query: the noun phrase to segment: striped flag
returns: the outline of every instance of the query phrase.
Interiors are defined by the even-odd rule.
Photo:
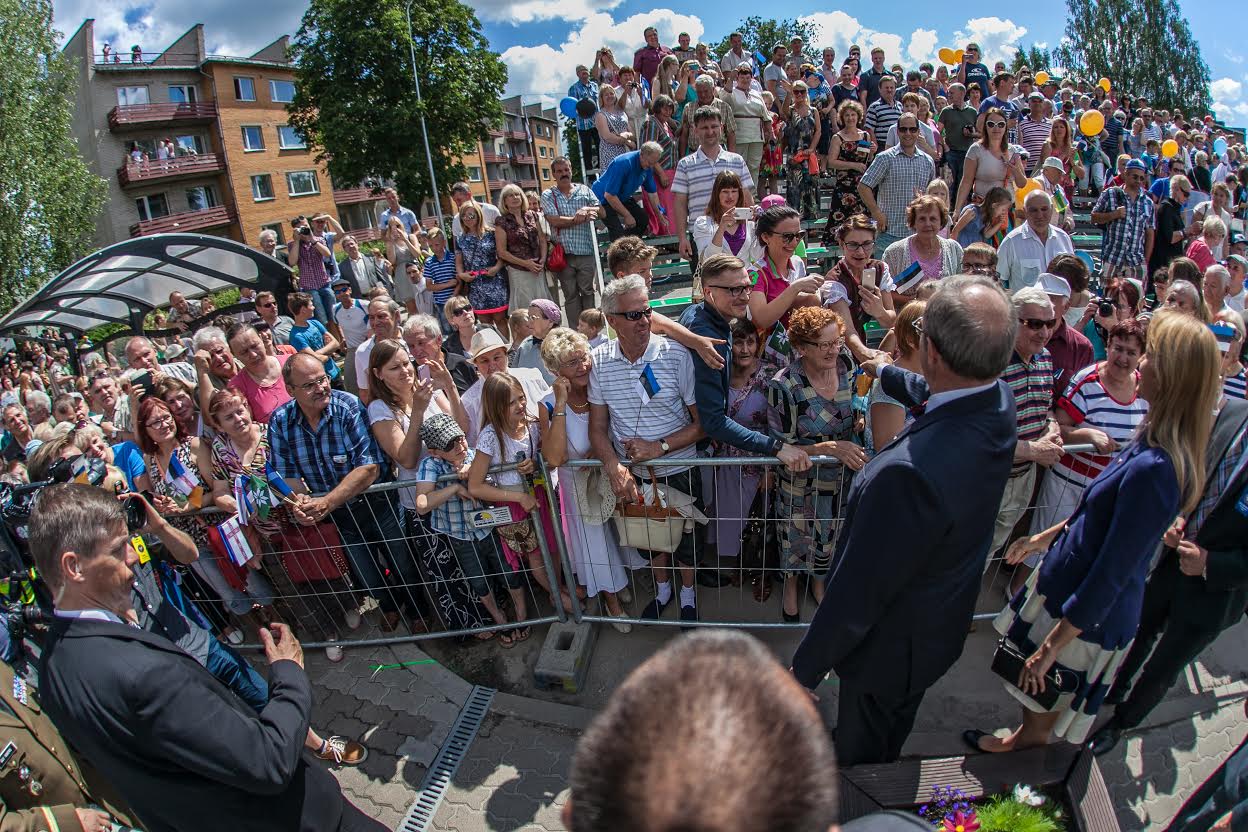
[[[637,389],[641,396],[644,403],[648,403],[657,395],[661,388],[650,364],[648,362],[638,379]]]
[[[1058,213],[1062,213],[1068,210],[1069,204],[1063,189],[1059,187],[1054,189],[1053,197],[1055,208]]]
[[[196,508],[202,506],[203,488],[202,483],[196,474],[182,465],[175,452],[168,463],[164,480],[180,495]]]
[[[240,567],[245,566],[255,555],[243,532],[242,524],[237,516],[232,516],[217,526],[222,542],[231,562]]]
[[[265,473],[269,486],[283,498],[288,498],[293,497],[294,491],[274,468],[270,462],[266,462]]]
[[[895,278],[896,287],[896,291],[903,294],[908,293],[917,287],[923,278],[922,268],[919,262],[915,261]]]

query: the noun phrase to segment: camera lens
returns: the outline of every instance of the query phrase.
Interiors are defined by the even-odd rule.
[[[1115,311],[1114,305],[1112,302],[1103,300],[1098,304],[1098,312],[1103,317],[1109,317],[1113,315]]]
[[[135,497],[130,497],[125,501],[124,506],[125,518],[128,530],[132,533],[137,532],[146,525],[146,512],[141,500]]]

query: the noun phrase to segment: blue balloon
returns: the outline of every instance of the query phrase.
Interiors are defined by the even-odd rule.
[[[560,112],[566,117],[570,119],[575,119],[577,115],[576,111],[577,99],[569,96],[564,98],[560,101],[559,108]]]
[[[1226,153],[1228,145],[1226,139],[1221,136],[1214,141],[1212,146],[1213,152],[1219,156],[1224,156]]]

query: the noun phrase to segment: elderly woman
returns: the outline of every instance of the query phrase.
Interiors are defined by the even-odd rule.
[[[1204,151],[1200,151],[1194,154],[1194,166],[1191,171],[1196,188],[1203,193],[1210,193],[1213,185],[1212,176],[1209,164],[1209,159],[1208,154]]]
[[[796,623],[800,618],[798,579],[802,571],[813,577],[813,590],[817,603],[821,600],[841,514],[841,498],[848,493],[850,475],[865,465],[866,452],[851,440],[855,418],[851,403],[852,391],[848,383],[853,364],[843,352],[845,328],[840,315],[821,307],[805,307],[792,312],[787,329],[793,353],[791,363],[767,382],[768,421],[772,434],[803,449],[811,456],[833,456],[840,462],[816,466],[800,474],[781,467],[776,498],[776,515],[783,527],[782,560],[785,575],[782,608],[783,621]]]
[[[901,282],[910,281],[912,285],[903,293],[895,290],[895,302],[904,303],[920,284],[957,274],[961,271],[963,248],[956,240],[941,237],[940,232],[949,221],[949,210],[945,203],[937,197],[925,194],[915,198],[907,207],[907,223],[913,234],[890,244],[884,252],[883,261],[888,265],[894,280]]]
[[[1022,157],[1009,146],[1007,138],[1007,118],[1003,111],[995,107],[990,107],[983,117],[984,132],[979,141],[972,145],[966,155],[962,179],[958,189],[954,213],[958,215],[974,196],[982,197],[993,187],[1004,187],[1011,191],[1026,184],[1026,177]],[[972,106],[979,106],[972,100]]]
[[[499,198],[500,215],[495,222],[495,235],[498,258],[508,264],[507,277],[510,293],[508,310],[527,309],[532,300],[549,297],[543,275],[548,247],[548,240],[542,228],[540,213],[529,210],[527,200],[519,186],[509,183],[503,188]]]
[[[236,324],[230,328],[227,336],[231,351],[242,362],[242,369],[231,378],[228,387],[238,390],[246,399],[251,414],[256,421],[266,424],[271,413],[291,398],[281,378],[281,369],[289,355],[269,355],[263,338],[252,324]]]
[[[872,457],[895,438],[898,433],[915,418],[911,410],[885,392],[878,377],[872,383],[868,396],[865,441],[866,453]],[[922,316],[926,306],[925,301],[914,301],[909,303],[897,314],[895,326],[892,331],[893,339],[892,363],[900,368],[921,374],[922,368],[919,356],[919,330],[916,324]]]
[[[818,193],[816,176],[818,172],[817,151],[822,128],[819,114],[809,100],[809,89],[803,81],[797,81],[793,86],[793,100],[786,120],[785,141],[787,163],[786,170],[786,198],[790,206],[800,211],[805,220],[815,220],[818,210]]]
[[[864,117],[863,107],[855,100],[847,99],[836,109],[841,129],[831,137],[828,154],[828,164],[834,173],[835,178],[824,235],[825,245],[829,242],[836,229],[854,214],[863,213],[864,209],[857,190],[859,180],[874,156],[875,144],[870,134],[861,128]]]
[[[456,275],[460,282],[468,287],[467,296],[478,319],[483,323],[495,326],[505,337],[509,336],[507,317],[509,289],[506,276],[502,274],[503,266],[497,255],[495,230],[486,224],[482,212],[471,199],[460,208],[459,215],[463,231],[456,239]]]
[[[667,217],[674,217],[674,199],[671,188],[678,159],[677,128],[673,119],[676,104],[668,93],[662,93],[655,96],[650,107],[650,112],[640,129],[640,143],[654,142],[663,149],[658,164],[653,170],[657,191],[658,202]],[[650,234],[655,235],[661,233],[661,224],[650,203],[646,200],[645,207],[650,220]]]
[[[594,123],[599,135],[599,169],[604,171],[616,157],[637,147],[636,134],[632,132],[628,115],[619,102],[619,94],[613,86],[602,86],[599,90],[599,108],[594,117]]]
[[[822,305],[830,308],[852,325],[846,334],[847,343],[856,360],[865,361],[876,353],[867,347],[865,323],[873,318],[885,327],[892,327],[895,317],[893,294],[895,286],[888,264],[872,257],[876,236],[876,224],[862,214],[855,214],[835,229],[835,238],[843,255],[818,293]]]
[[[631,66],[621,67],[619,75],[618,96],[618,104],[628,117],[629,132],[634,138],[638,135],[648,110],[650,101],[649,79],[641,79]]]
[[[755,233],[763,250],[757,281],[749,298],[750,319],[759,330],[764,331],[785,320],[793,307],[817,304],[818,300],[815,294],[823,283],[823,277],[807,275],[805,262],[794,254],[802,236],[801,215],[791,207],[777,206],[763,211],[755,220]]]
[[[224,331],[216,326],[206,326],[196,331],[192,340],[192,352],[197,375],[198,402],[201,412],[206,412],[208,399],[213,392],[223,389],[238,372],[241,365],[231,353]]]
[[[401,219],[390,215],[384,235],[386,258],[394,284],[395,300],[405,305],[410,315],[417,312],[416,300],[418,287],[413,284],[408,273],[408,265],[419,264],[423,259],[423,253],[416,235],[408,232]]]
[[[1201,290],[1195,283],[1185,279],[1172,279],[1163,307],[1167,309],[1174,309],[1204,322],[1211,322],[1212,315],[1206,303]],[[1187,260],[1186,257],[1179,260]],[[1173,278],[1173,268],[1171,274]]]
[[[609,485],[598,469],[560,468],[557,479],[562,529],[573,571],[588,597],[601,597],[609,615],[618,618],[626,617],[617,594],[628,588],[628,568],[637,569],[645,563],[633,548],[619,546],[608,525],[609,511],[614,504]],[[550,331],[542,341],[541,354],[546,367],[555,377],[551,393],[543,399],[539,414],[542,454],[548,466],[557,468],[569,460],[589,459],[593,456],[590,444],[588,386],[591,367],[589,343],[583,335],[565,326]],[[631,632],[631,624],[616,622],[611,625],[622,633]],[[590,506],[602,504],[603,511],[591,513]]]
[[[1113,305],[1113,313],[1106,315],[1102,313],[1099,299],[1092,299],[1087,305],[1075,329],[1082,331],[1092,344],[1095,361],[1104,361],[1107,357],[1107,343],[1109,331],[1119,322],[1135,318],[1141,311],[1142,295],[1138,281],[1124,278],[1113,278],[1105,285],[1103,299]]]
[[[963,732],[965,742],[979,752],[1005,752],[1049,743],[1053,734],[1077,745],[1085,740],[1138,628],[1145,583],[1158,539],[1174,536],[1173,520],[1194,510],[1205,487],[1205,454],[1220,386],[1218,349],[1214,337],[1204,325],[1181,314],[1158,314],[1149,326],[1146,353],[1139,365],[1138,395],[1149,403],[1148,413],[1132,440],[1086,489],[1072,517],[1039,534],[1020,539],[1009,549],[1007,560],[1014,562],[1047,550],[1042,563],[993,623],[1008,645],[1027,658],[1018,677],[1006,680],[1006,690],[1022,703],[1022,725],[1001,738],[976,729]]]
[[[730,92],[719,94],[731,105],[737,128],[735,139],[736,151],[742,156],[754,182],[759,182],[759,169],[763,154],[766,138],[770,133],[770,115],[761,93],[753,88],[753,74],[751,65],[746,61],[737,66],[731,78]]]
[[[1207,216],[1201,226],[1201,236],[1192,240],[1184,253],[1190,259],[1195,262],[1203,273],[1217,262],[1214,252],[1215,248],[1220,250],[1227,237],[1227,227],[1219,216]]]
[[[1246,327],[1242,314],[1230,309],[1224,309],[1215,316],[1214,323],[1229,326],[1235,331],[1228,342],[1219,336],[1219,348],[1223,348],[1221,374],[1223,381],[1223,394],[1225,398],[1248,399],[1248,380],[1242,358],[1245,344]]]

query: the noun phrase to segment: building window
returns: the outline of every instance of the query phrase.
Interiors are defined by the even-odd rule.
[[[284,223],[278,222],[265,224],[260,227],[261,231],[268,230],[274,231],[276,235],[278,245],[281,246],[285,244],[285,228]]]
[[[116,88],[117,102],[119,106],[142,105],[150,103],[148,89],[146,86],[122,86]]]
[[[169,102],[180,104],[196,103],[198,100],[197,88],[193,85],[168,85]]]
[[[183,135],[175,137],[175,143],[178,148],[179,155],[202,155],[205,151],[205,144],[203,138],[197,135]]]
[[[261,126],[241,126],[243,147],[245,151],[260,151],[264,150],[264,145],[263,132]]]
[[[311,195],[320,193],[316,172],[312,170],[292,171],[286,173],[287,186],[289,195],[293,197]]]
[[[306,149],[306,142],[300,132],[295,128],[289,125],[279,125],[277,129],[279,140],[279,148],[284,149]]]
[[[270,98],[273,103],[289,103],[293,102],[295,93],[295,86],[292,81],[280,80],[269,80]]]
[[[215,186],[199,186],[186,189],[185,193],[188,207],[192,211],[201,211],[219,206]]]
[[[234,88],[236,100],[248,102],[254,102],[256,99],[254,78],[244,76],[234,76]]]
[[[542,168],[542,180],[547,181],[551,179],[551,172],[549,168]]]
[[[140,221],[148,221],[169,215],[168,201],[165,194],[159,193],[135,198],[136,208]]]
[[[542,158],[546,158],[546,146],[539,146],[538,148],[539,156]]]
[[[482,181],[481,168],[476,166],[470,166],[467,168],[468,174],[468,181],[473,182],[478,182]]]
[[[250,176],[253,201],[262,201],[274,199],[275,195],[273,190],[272,179],[271,175],[267,174]]]

